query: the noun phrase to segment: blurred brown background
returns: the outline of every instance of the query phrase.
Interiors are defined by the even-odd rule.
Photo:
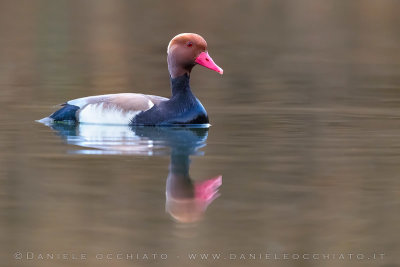
[[[16,1],[0,0],[0,229],[0,257],[5,266],[77,266],[86,265],[146,266],[150,264],[203,266],[258,265],[265,263],[278,266],[398,266],[400,243],[399,231],[400,93],[400,2],[393,0],[340,0],[270,1],[266,0],[178,1],[60,1]],[[76,148],[66,144],[51,129],[33,122],[53,112],[52,106],[70,99],[96,94],[134,92],[169,96],[169,82],[166,61],[166,47],[171,37],[182,32],[197,32],[208,41],[210,55],[224,70],[224,77],[197,66],[192,74],[192,88],[208,111],[212,125],[203,157],[193,157],[191,172],[194,179],[204,179],[223,174],[222,196],[210,206],[203,221],[191,226],[183,226],[173,221],[165,212],[165,180],[168,173],[169,157],[75,155],[68,153]],[[223,260],[216,262],[190,261],[184,258],[188,251],[229,252],[314,253],[385,253],[385,260],[303,261],[235,261]],[[92,255],[117,251],[137,253],[166,252],[174,259],[166,261],[97,261]],[[18,261],[13,258],[14,251],[89,253],[88,260]]]

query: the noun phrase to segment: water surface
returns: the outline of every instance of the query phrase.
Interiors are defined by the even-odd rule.
[[[117,1],[0,1],[0,226],[0,257],[5,266],[79,266],[83,265],[142,266],[154,265],[227,266],[259,265],[288,266],[398,266],[400,245],[400,176],[400,107],[400,38],[399,1],[259,1],[143,2]],[[171,37],[180,32],[198,32],[208,40],[210,56],[225,70],[223,78],[204,68],[196,67],[192,74],[192,88],[209,113],[212,126],[205,132],[187,129],[170,130],[150,129],[137,131],[119,128],[48,127],[34,121],[52,113],[54,105],[70,99],[96,94],[138,92],[166,96],[170,94],[166,60],[166,47]],[[292,254],[338,254],[361,253],[371,258],[374,253],[385,253],[383,259],[330,260],[239,259],[240,254]],[[117,260],[117,253],[127,254],[166,253],[169,259]],[[221,253],[221,260],[190,260],[186,254],[191,253]],[[195,201],[195,186],[210,180],[211,188],[199,202]],[[42,260],[37,258],[40,253],[66,253],[67,259]],[[72,254],[87,254],[87,260],[72,260]],[[96,254],[112,254],[112,259],[96,259]],[[23,252],[24,260],[15,260],[13,254]],[[27,261],[26,252],[32,252],[36,258]],[[168,198],[168,185],[175,190]]]

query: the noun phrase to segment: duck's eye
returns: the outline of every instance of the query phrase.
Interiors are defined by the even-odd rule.
[[[189,47],[192,47],[193,45],[194,44],[190,41],[186,44],[188,48]]]

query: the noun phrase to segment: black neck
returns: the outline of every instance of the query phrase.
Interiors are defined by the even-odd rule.
[[[187,92],[191,92],[190,87],[189,80],[190,82],[190,76],[187,74],[186,74],[173,78],[171,76],[170,80],[171,84],[172,96],[174,96],[180,93]]]

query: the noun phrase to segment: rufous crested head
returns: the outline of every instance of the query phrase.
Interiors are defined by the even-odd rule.
[[[168,45],[167,52],[168,54],[174,49],[178,47],[182,47],[186,45],[188,47],[193,47],[194,49],[202,52],[207,50],[207,44],[204,38],[197,34],[193,33],[181,33],[172,38]]]
[[[182,33],[177,35],[170,41],[167,49],[168,59],[168,64],[170,73],[172,78],[182,75],[186,73],[190,73],[193,67],[198,64],[215,71],[223,75],[223,70],[219,66],[215,64],[211,57],[208,54],[207,47],[207,43],[204,38],[197,34],[193,33]]]

